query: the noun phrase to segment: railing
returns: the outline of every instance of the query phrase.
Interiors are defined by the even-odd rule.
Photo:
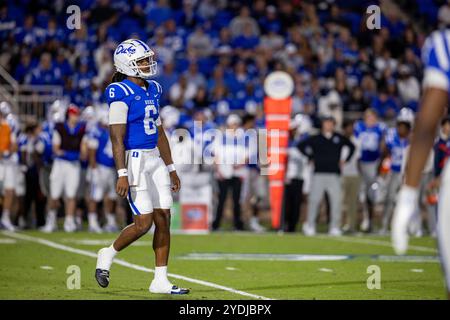
[[[20,85],[4,68],[0,66],[0,99],[9,102],[13,109],[14,113],[18,115],[20,119],[24,120],[31,117],[35,118],[37,120],[41,120],[45,118],[46,107],[57,99],[61,99],[63,95],[63,90],[62,86],[46,85]]]

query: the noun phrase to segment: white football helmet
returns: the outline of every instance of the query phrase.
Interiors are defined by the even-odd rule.
[[[153,60],[154,53],[146,43],[137,39],[128,39],[118,45],[114,53],[114,65],[117,71],[128,76],[138,77],[140,78],[147,79],[156,74],[157,70],[157,62]],[[147,66],[138,66],[137,62],[143,59],[149,59],[149,65]],[[145,69],[149,67],[149,72],[144,72],[143,69]]]
[[[5,116],[9,115],[11,112],[11,106],[7,101],[4,101],[0,102],[0,112]]]
[[[60,99],[56,100],[51,104],[47,110],[47,121],[52,122],[63,122],[65,116],[66,110],[68,106],[68,102],[64,100],[58,100]]]
[[[412,126],[414,124],[414,120],[415,116],[413,111],[410,109],[406,107],[401,109],[396,119],[397,122],[404,122],[408,123]]]
[[[313,124],[310,117],[307,115],[300,113],[294,116],[291,120],[290,125],[290,129],[297,129],[297,133],[301,135],[307,133],[309,133],[312,128],[313,128]]]
[[[81,118],[82,120],[87,122],[95,120],[96,116],[95,110],[93,106],[89,106],[85,107],[81,114]]]

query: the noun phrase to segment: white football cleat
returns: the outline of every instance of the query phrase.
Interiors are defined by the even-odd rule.
[[[0,221],[4,229],[6,229],[8,231],[15,232],[17,228],[13,225],[9,217],[2,217]]]
[[[107,224],[107,225],[103,227],[103,231],[108,233],[112,233],[120,231],[119,230],[119,229],[117,225],[109,224]]]
[[[27,223],[24,217],[22,216],[20,216],[18,220],[18,228],[21,229],[25,229],[27,225]]]
[[[266,229],[262,226],[260,224],[257,217],[253,217],[249,219],[251,220],[250,221],[249,226],[252,231],[257,232],[264,232]]]
[[[77,230],[77,226],[74,220],[72,219],[68,219],[66,218],[64,222],[64,231],[70,233],[72,233],[76,231]]]
[[[316,231],[314,227],[308,225],[308,223],[304,223],[302,227],[302,230],[305,236],[314,236],[316,235]]]
[[[335,236],[337,237],[342,236],[342,231],[338,228],[333,228],[330,230],[329,231],[328,235],[331,236]]]
[[[99,234],[103,233],[103,230],[101,228],[98,224],[90,224],[88,227],[88,232],[92,233],[96,233]]]
[[[419,238],[423,237],[423,231],[422,229],[418,229],[413,233],[412,234],[413,236],[417,238]]]
[[[46,223],[44,226],[39,229],[42,232],[47,233],[51,233],[57,230],[56,224],[54,223]]]
[[[370,221],[368,217],[364,217],[363,221],[361,223],[360,227],[361,231],[365,232],[369,230],[370,222]]]

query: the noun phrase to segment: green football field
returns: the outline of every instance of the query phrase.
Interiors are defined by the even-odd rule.
[[[81,232],[70,234],[59,232],[48,234],[31,231],[16,233],[0,232],[0,299],[266,299],[446,299],[442,273],[438,260],[435,240],[427,237],[412,239],[412,247],[405,257],[395,257],[388,238],[375,236],[331,237],[324,235],[313,237],[272,233],[260,234],[226,232],[206,235],[173,235],[169,271],[173,282],[180,286],[191,288],[191,294],[187,296],[154,295],[148,292],[148,287],[153,276],[154,257],[151,245],[152,235],[148,234],[119,254],[111,270],[111,284],[105,289],[98,286],[94,278],[96,260],[95,255],[98,249],[109,244],[114,238],[114,234],[97,235]]]

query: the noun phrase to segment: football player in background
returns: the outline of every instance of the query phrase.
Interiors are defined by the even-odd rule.
[[[76,196],[76,212],[75,216],[76,228],[78,230],[82,230],[82,225],[83,215],[88,209],[87,207],[90,201],[90,197],[89,190],[90,188],[87,174],[89,165],[88,156],[88,139],[82,139],[80,147],[80,176]],[[81,111],[80,122],[84,124],[86,137],[95,129],[98,123],[95,110],[93,106],[87,106]],[[99,225],[94,222],[97,218],[94,219],[92,214],[90,219],[88,215],[88,221],[90,221],[89,227],[89,231],[94,232],[101,232]]]
[[[19,135],[17,140],[18,152],[18,170],[16,170],[17,178],[16,192],[17,212],[16,221],[20,229],[24,229],[31,226],[30,222],[32,222],[28,214],[32,205],[32,204],[38,195],[37,188],[37,175],[32,178],[32,169],[34,169],[34,152],[35,140],[39,132],[38,124],[34,121],[29,121],[25,126],[24,130]],[[36,211],[43,210],[39,203],[36,200]]]
[[[48,107],[46,119],[42,125],[42,129],[40,132],[35,144],[37,166],[39,174],[39,186],[42,193],[46,198],[47,204],[47,211],[50,209],[50,175],[53,163],[53,154],[52,139],[54,130],[56,123],[64,122],[64,116],[67,106],[65,102],[61,100],[56,100]],[[44,224],[40,229],[41,231],[50,232],[54,230],[54,224],[48,219],[49,224],[45,224],[45,216],[42,223],[41,217],[38,217],[37,225],[40,226]]]
[[[116,190],[119,196],[127,198],[134,215],[134,222],[125,228],[111,246],[100,250],[98,256],[95,277],[100,286],[105,287],[109,286],[109,271],[115,255],[148,232],[154,222],[155,228],[153,240],[153,247],[155,254],[155,275],[148,290],[153,293],[176,294],[187,294],[189,290],[175,286],[167,279],[167,268],[170,245],[170,210],[173,201],[171,191],[177,192],[180,188],[180,182],[173,163],[169,144],[160,120],[158,108],[162,90],[161,86],[155,81],[148,79],[156,74],[156,61],[153,60],[154,52],[142,40],[130,39],[120,43],[114,53],[114,63],[116,70],[111,84],[106,88],[105,93],[109,106],[109,120],[114,159],[118,175]]]
[[[406,165],[405,181],[399,193],[392,223],[392,244],[397,254],[403,254],[407,251],[409,237],[408,228],[412,217],[418,209],[419,199],[419,188],[423,171],[434,142],[440,121],[447,113],[449,102],[448,96],[450,89],[450,55],[448,51],[450,44],[450,30],[434,31],[426,40],[422,49],[422,57],[425,68],[424,72],[423,85],[424,90],[420,108],[417,116],[410,148],[410,156]],[[441,176],[438,208],[437,231],[438,235],[439,251],[446,280],[448,295],[450,300],[450,167],[447,163]]]
[[[17,138],[20,132],[20,125],[19,121],[17,117],[12,111],[11,106],[8,102],[4,101],[0,103],[0,111],[3,115],[5,120],[8,124],[11,130],[11,131],[15,136]]]
[[[395,202],[395,198],[401,185],[403,176],[401,171],[402,167],[403,158],[410,141],[410,132],[414,118],[414,114],[412,110],[407,108],[402,108],[399,113],[396,120],[396,127],[387,129],[385,140],[385,151],[391,162],[390,171],[388,178],[386,200],[385,198],[381,230],[378,232],[382,235],[387,235]]]
[[[1,219],[0,221],[3,228],[10,231],[15,231],[16,227],[11,223],[11,212],[15,196],[16,174],[17,160],[13,158],[17,156],[17,149],[16,136],[7,121],[6,102],[3,102],[0,111],[0,161],[2,181],[3,201],[3,209]]]
[[[354,135],[356,138],[361,149],[359,163],[359,170],[361,174],[363,182],[362,184],[363,188],[363,220],[361,227],[362,231],[372,232],[375,202],[375,197],[371,187],[376,181],[380,162],[381,148],[381,143],[386,130],[386,126],[378,120],[377,112],[373,109],[365,109],[363,121],[357,121],[354,126]]]
[[[68,108],[66,115],[68,119],[63,123],[57,123],[54,129],[52,139],[53,152],[55,157],[50,175],[50,197],[49,210],[47,216],[46,225],[41,231],[48,232],[56,231],[57,223],[57,210],[59,206],[59,200],[64,194],[65,198],[65,213],[64,230],[67,232],[74,232],[77,228],[75,221],[76,197],[80,176],[80,169],[81,145],[82,141],[85,137],[85,125],[79,122],[80,111],[77,106],[71,104]]]
[[[90,232],[101,233],[102,231],[98,223],[97,204],[103,201],[106,220],[105,231],[112,232],[118,231],[114,210],[115,201],[117,197],[115,189],[116,175],[115,167],[112,150],[112,145],[109,130],[109,121],[108,110],[97,110],[99,120],[98,124],[88,135],[88,156],[89,166],[88,181],[90,186],[88,208],[88,220]]]

